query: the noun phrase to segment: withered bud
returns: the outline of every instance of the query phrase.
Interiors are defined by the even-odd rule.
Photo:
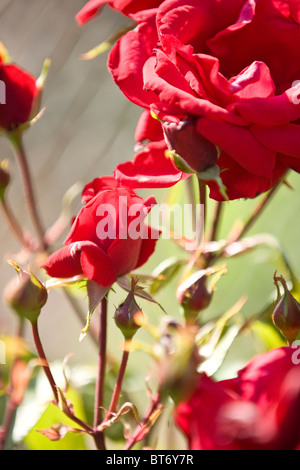
[[[10,175],[8,171],[8,164],[6,160],[2,160],[4,161],[0,161],[0,199],[3,199],[4,197],[5,192],[10,182]]]
[[[300,330],[300,304],[293,296],[289,290],[287,286],[286,282],[283,277],[277,277],[275,274],[274,278],[274,282],[277,288],[278,294],[278,298],[275,305],[272,316],[273,321],[276,327],[280,330],[287,340],[290,346],[294,342],[297,337]],[[284,291],[282,297],[280,294],[278,282],[282,284]]]
[[[179,122],[180,123],[172,123],[164,122],[162,125],[167,146],[169,150],[173,153],[174,159],[174,163],[179,167],[184,166],[185,162],[194,172],[199,173],[215,165],[218,159],[218,150],[216,146],[204,137],[197,131],[196,124],[197,121],[191,119],[187,119]],[[183,163],[179,161],[183,159]]]
[[[4,290],[3,297],[4,301],[22,318],[26,318],[32,323],[36,322],[41,312],[41,310],[46,303],[48,298],[47,290],[34,274],[27,272],[23,270],[13,262],[8,262],[14,266],[17,272],[17,277],[15,277],[9,282]]]
[[[213,293],[212,289],[207,286],[207,282],[208,280],[206,275],[199,276],[198,272],[196,275],[193,275],[178,285],[176,296],[178,300],[181,304],[184,309],[187,319],[194,319],[200,311],[206,309],[209,305],[212,299]]]
[[[144,315],[140,308],[136,302],[133,291],[131,291],[128,295],[125,301],[117,308],[115,313],[114,318],[116,325],[121,331],[126,341],[127,340],[131,340],[137,331],[142,325],[144,320]]]

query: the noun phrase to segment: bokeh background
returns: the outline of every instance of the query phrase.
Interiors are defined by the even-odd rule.
[[[112,174],[115,164],[133,158],[134,132],[141,110],[126,100],[112,80],[106,66],[108,51],[90,62],[81,60],[79,56],[106,39],[114,32],[128,24],[128,19],[108,7],[104,8],[102,15],[83,27],[78,26],[74,17],[84,4],[85,0],[0,0],[0,37],[15,62],[36,76],[40,73],[44,60],[50,57],[51,63],[43,99],[45,114],[25,136],[25,144],[32,173],[40,211],[45,226],[50,227],[60,215],[64,194],[77,182],[84,185],[97,176]],[[207,318],[214,318],[222,314],[242,296],[247,294],[248,300],[241,314],[246,318],[261,311],[274,297],[273,273],[282,266],[276,253],[268,247],[262,247],[246,255],[228,261],[228,274],[220,280],[213,301],[206,314]],[[51,291],[48,302],[40,318],[40,334],[50,361],[60,361],[69,354],[73,354],[70,362],[74,364],[95,364],[97,351],[89,336],[80,344],[78,340],[82,325],[61,293]],[[300,276],[299,224],[300,202],[299,196],[300,178],[298,174],[290,174],[288,180],[292,188],[283,186],[249,233],[269,233],[277,238],[296,275]],[[0,141],[0,159],[9,159],[12,179],[8,198],[19,220],[31,231],[31,223],[27,216],[18,168],[8,142],[2,137]],[[252,343],[253,330],[238,339],[219,377],[229,377],[254,353],[263,351],[271,344],[267,335]],[[164,315],[181,320],[182,312],[175,298],[176,278],[157,296],[167,313],[163,314],[157,305],[142,303],[151,322],[158,324]],[[13,257],[20,247],[9,232],[4,218],[0,212],[0,292],[14,274],[13,270],[6,262],[6,258]],[[251,201],[237,201],[226,204],[220,236],[225,237],[237,221],[246,218],[259,200]],[[129,368],[138,373],[130,379],[137,401],[143,403],[144,395],[138,393],[148,371],[149,359],[144,352],[136,351],[130,359]],[[113,310],[125,296],[119,289],[111,297],[109,305],[109,353],[120,358],[121,335],[112,321]],[[161,240],[154,255],[144,268],[146,272],[151,272],[162,260],[181,252],[171,241]],[[16,326],[15,317],[0,300],[0,335],[14,334]],[[166,191],[154,191],[159,202],[166,196]],[[80,206],[79,194],[73,205],[74,215]],[[87,305],[84,296],[80,295],[79,300],[84,311]],[[140,332],[140,338],[148,342],[147,333]],[[209,201],[209,218],[215,204]],[[25,333],[31,345],[31,336],[29,331]],[[63,236],[56,244],[61,246]]]

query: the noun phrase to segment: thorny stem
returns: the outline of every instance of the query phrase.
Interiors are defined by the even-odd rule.
[[[57,405],[59,401],[59,398],[56,384],[51,372],[48,361],[47,360],[40,338],[37,321],[36,322],[31,324],[32,325],[32,329],[33,337],[37,352],[40,359],[41,360],[43,369],[51,387],[54,395],[55,403]]]
[[[104,387],[104,383],[106,366],[106,356],[107,334],[107,299],[105,296],[100,303],[100,321],[99,342],[98,365],[98,374],[96,384],[95,400],[94,417],[94,430],[96,431],[97,427],[101,422],[103,418]],[[95,434],[94,439],[97,446],[98,450],[105,450],[105,446],[103,430]]]
[[[34,192],[31,175],[23,143],[21,136],[17,134],[13,134],[10,139],[14,149],[20,170],[21,175],[23,180],[24,188],[24,192],[27,204],[28,210],[32,220],[37,236],[42,248],[47,249],[47,244],[45,241],[44,236],[45,232],[38,211],[36,199]]]

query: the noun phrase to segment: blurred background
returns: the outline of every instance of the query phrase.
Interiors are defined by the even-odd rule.
[[[15,62],[35,76],[39,75],[45,58],[51,58],[51,63],[42,103],[46,108],[45,114],[25,136],[25,145],[33,178],[41,216],[46,227],[50,227],[60,215],[64,194],[77,182],[84,185],[96,177],[112,174],[117,163],[131,159],[133,154],[134,132],[141,110],[126,100],[111,78],[106,66],[108,52],[91,61],[80,60],[79,56],[106,39],[113,33],[128,24],[128,19],[108,7],[104,8],[102,15],[83,27],[78,26],[74,17],[86,2],[82,0],[0,0],[0,38]],[[220,280],[212,303],[206,313],[207,318],[215,318],[222,314],[244,295],[249,298],[241,314],[246,318],[263,310],[274,298],[273,273],[283,266],[277,251],[264,246],[248,254],[228,261],[228,274]],[[74,364],[96,364],[97,350],[88,336],[81,344],[78,340],[82,325],[61,293],[52,291],[40,318],[40,333],[49,361],[60,361],[69,354],[73,354],[70,362]],[[283,186],[249,233],[271,233],[278,241],[296,276],[300,277],[299,224],[300,202],[299,196],[300,184],[299,174],[290,174],[288,180],[292,188]],[[8,194],[10,203],[18,219],[31,231],[31,223],[27,216],[18,168],[9,143],[2,137],[0,141],[0,159],[9,159],[12,179],[12,183]],[[251,343],[253,332],[239,338],[220,376],[227,378],[250,357],[271,345],[269,337],[261,335],[259,341]],[[182,313],[174,295],[178,280],[175,276],[168,288],[159,293],[158,299],[166,310],[165,315],[157,305],[141,302],[151,323],[158,324],[164,315],[181,320]],[[0,212],[0,292],[14,275],[14,271],[5,258],[13,258],[19,247],[8,229],[4,218]],[[247,218],[260,199],[252,201],[236,201],[226,204],[220,236],[225,237],[238,220]],[[109,353],[119,358],[122,336],[113,323],[112,317],[114,309],[126,295],[117,289],[109,301]],[[137,393],[148,372],[149,359],[144,352],[137,351],[130,357],[129,368],[139,371],[139,375],[131,378],[132,389],[136,391],[136,399],[142,402],[144,398]],[[161,240],[154,255],[143,269],[149,273],[163,260],[180,252],[172,242]],[[15,317],[0,300],[0,336],[14,333],[16,326]],[[166,191],[154,191],[159,202],[166,196]],[[75,215],[80,207],[79,194],[73,205]],[[84,312],[87,306],[86,300],[81,293],[79,299]],[[148,342],[147,332],[139,332],[139,338]],[[210,200],[208,213],[210,218],[215,204]],[[31,345],[31,335],[29,330],[26,334]],[[56,244],[61,247],[63,236]]]

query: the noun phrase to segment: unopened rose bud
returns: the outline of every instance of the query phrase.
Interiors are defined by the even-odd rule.
[[[42,308],[45,304],[47,302],[48,294],[46,289],[36,276],[21,269],[14,263],[10,263],[13,264],[18,274],[17,277],[12,279],[6,287],[3,294],[4,301],[22,318],[26,318],[32,323],[36,322],[40,314]]]
[[[165,140],[169,150],[174,153],[174,162],[177,166],[186,163],[194,172],[199,173],[215,165],[218,159],[218,150],[216,146],[201,135],[196,128],[196,120],[185,120],[178,123],[170,123],[164,122],[162,126],[164,132]],[[183,162],[178,161],[182,158]]]
[[[295,299],[289,290],[287,286],[286,282],[283,277],[278,277],[274,276],[274,282],[279,292],[278,281],[282,284],[284,291],[283,296],[278,295],[278,299],[276,303],[275,307],[273,311],[272,318],[275,325],[282,333],[285,337],[290,345],[294,342],[300,330],[300,306],[299,302]]]
[[[185,312],[187,320],[194,320],[197,316],[199,312],[207,308],[212,300],[213,292],[207,285],[207,276],[203,275],[199,277],[198,272],[195,276],[191,276],[179,285],[176,293],[177,299],[181,304]]]
[[[10,175],[8,171],[8,167],[6,159],[2,161],[0,161],[0,199],[3,199],[4,197],[5,192],[10,182]]]
[[[142,325],[144,320],[144,315],[139,306],[137,304],[132,290],[128,295],[124,303],[121,304],[117,309],[115,313],[114,318],[116,325],[121,331],[126,341],[127,340],[131,340],[137,331]]]

